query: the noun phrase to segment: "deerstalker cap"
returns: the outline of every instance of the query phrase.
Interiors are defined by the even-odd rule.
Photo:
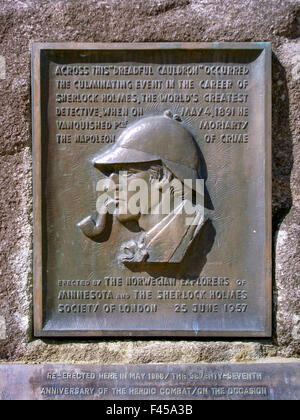
[[[173,116],[170,111],[166,111],[163,115],[146,117],[134,123],[124,130],[118,139],[116,145],[93,159],[93,163],[96,168],[105,170],[117,164],[129,164],[162,161],[171,172],[178,178],[183,181],[185,179],[200,179],[199,172],[200,159],[198,146],[190,132],[186,129],[177,116]]]

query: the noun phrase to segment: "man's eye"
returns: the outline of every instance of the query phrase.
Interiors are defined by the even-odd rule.
[[[121,175],[125,177],[130,177],[134,175],[136,175],[137,172],[133,171],[123,171],[125,172],[121,172]]]

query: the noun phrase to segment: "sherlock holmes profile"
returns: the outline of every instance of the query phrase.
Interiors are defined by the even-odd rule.
[[[154,186],[160,191],[177,180],[177,185],[183,186],[184,180],[190,180],[193,192],[196,179],[201,179],[200,170],[200,153],[197,145],[192,135],[184,126],[179,117],[173,115],[169,110],[162,115],[146,117],[141,119],[125,129],[120,136],[115,146],[93,159],[93,165],[103,173],[118,186],[125,172],[127,179],[144,180],[150,188]],[[171,188],[169,213],[161,212],[162,200],[162,195],[158,194],[154,199],[145,200],[148,211],[137,210],[133,212],[128,209],[119,214],[116,211],[116,219],[125,226],[136,222],[139,233],[138,239],[134,239],[120,245],[118,259],[123,263],[180,263],[191,245],[206,222],[203,205],[192,204],[193,213],[190,218],[191,222],[187,223],[185,208],[187,201],[182,188],[175,187]],[[100,241],[107,223],[108,207],[107,202],[97,215],[88,216],[78,224],[83,233],[90,239]],[[129,189],[126,191],[129,201],[134,192]],[[121,200],[116,190],[115,201]],[[177,193],[181,196],[181,201],[176,200]]]

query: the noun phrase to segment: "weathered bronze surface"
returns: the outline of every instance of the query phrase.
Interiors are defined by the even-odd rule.
[[[34,293],[35,335],[40,336],[214,336],[266,337],[271,335],[271,129],[271,51],[269,43],[157,44],[33,44],[32,65],[34,132],[34,221],[35,233],[34,256]],[[122,212],[121,188],[125,178],[151,188],[157,187],[158,196],[152,201],[143,196],[136,211],[128,207]],[[170,208],[162,214],[164,191],[170,184]],[[190,179],[190,200],[179,189]],[[186,204],[191,204],[192,213],[187,224]],[[136,191],[126,185],[126,195],[132,197]],[[101,201],[102,194],[113,191],[114,196]],[[202,180],[202,192],[195,186]]]
[[[29,399],[42,400],[52,399],[83,400],[218,400],[300,400],[300,363],[276,363],[240,364],[210,364],[188,365],[165,364],[141,365],[105,365],[101,366],[85,365],[0,365],[0,400],[18,399],[23,400]]]

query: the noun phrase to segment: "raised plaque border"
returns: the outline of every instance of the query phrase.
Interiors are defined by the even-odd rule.
[[[272,107],[271,100],[271,60],[272,52],[270,42],[235,42],[187,43],[173,42],[151,43],[85,43],[63,42],[61,43],[32,43],[31,48],[32,106],[33,128],[33,195],[34,199],[33,224],[34,228],[33,261],[33,293],[34,335],[38,337],[158,337],[192,337],[196,338],[205,337],[272,337],[272,234],[271,215],[272,194],[271,187],[272,183],[271,148],[272,135],[271,118]],[[264,331],[200,331],[196,334],[191,331],[157,331],[147,330],[131,331],[127,330],[103,331],[72,331],[44,331],[43,326],[43,276],[42,253],[42,139],[41,73],[42,55],[48,51],[77,50],[87,51],[102,50],[124,51],[138,50],[143,51],[152,50],[181,51],[190,50],[255,50],[263,54],[264,64],[264,88],[265,104],[264,127],[265,149],[264,159],[265,167],[265,218],[266,222],[265,239],[265,318],[265,326]]]

